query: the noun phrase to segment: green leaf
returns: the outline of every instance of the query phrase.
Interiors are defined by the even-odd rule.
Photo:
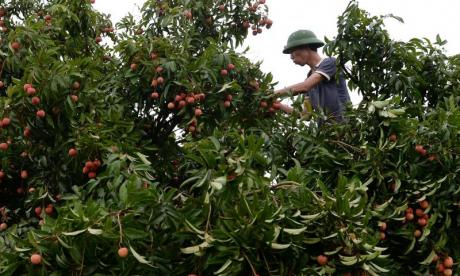
[[[133,255],[137,261],[143,264],[145,264],[151,267],[156,267],[154,266],[150,263],[150,262],[146,260],[144,256],[142,256],[136,252],[132,246],[129,246],[131,251]]]
[[[224,263],[225,264],[221,266],[223,267],[220,267],[215,273],[214,271],[214,275],[218,275],[223,273],[232,263],[232,261],[233,260],[229,259]]]
[[[62,232],[63,235],[68,236],[74,236],[78,235],[87,231],[87,229],[81,229],[83,230],[79,230],[71,232]]]

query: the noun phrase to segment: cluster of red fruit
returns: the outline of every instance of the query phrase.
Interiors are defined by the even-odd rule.
[[[37,93],[36,89],[31,85],[33,84],[26,83],[23,88],[27,95],[31,97],[32,97],[31,102],[32,105],[39,105],[41,100],[40,99],[38,96],[35,96]],[[43,109],[39,109],[36,113],[36,116],[40,118],[44,118],[46,114],[44,110]]]
[[[438,275],[450,276],[453,275],[453,272],[452,268],[454,264],[452,257],[448,256],[445,257],[441,260],[439,256],[438,255],[434,255],[436,256],[433,259],[433,263],[437,263],[436,268]]]
[[[427,155],[427,151],[424,147],[423,145],[417,144],[415,147],[415,151],[419,153],[421,156],[425,156]],[[433,161],[438,159],[436,154],[432,153],[433,154],[429,154],[427,158],[429,161]]]
[[[380,240],[385,240],[386,238],[386,234],[387,224],[385,222],[381,222],[379,223],[380,235]]]
[[[4,7],[0,7],[0,26],[1,30],[5,33],[9,30],[8,29],[5,24],[4,20],[6,15],[6,11]]]
[[[229,73],[230,72],[234,70],[235,69],[235,65],[231,63],[229,63],[226,68],[222,68],[220,71],[220,75],[223,77],[226,77]]]
[[[262,109],[267,109],[270,113],[274,113],[275,112],[281,108],[281,102],[279,101],[274,101],[270,106],[269,103],[267,101],[263,100],[261,101],[260,102],[259,107]]]
[[[44,220],[42,218],[42,207],[39,206],[34,209],[35,216],[36,215],[39,219],[40,217],[39,225],[43,225],[44,224]],[[52,216],[54,212],[54,207],[50,202],[45,208],[45,212],[48,216]]]
[[[415,209],[415,214],[414,216],[414,212],[413,208],[409,207],[405,212],[405,220],[406,222],[410,221],[414,221],[415,224],[415,215],[417,217],[416,226],[420,227],[420,229],[416,229],[413,234],[415,238],[418,238],[422,236],[422,232],[423,228],[427,226],[430,215],[426,213],[425,213],[427,208],[428,210],[429,206],[429,202],[426,200],[424,200],[419,203],[420,208]]]
[[[267,27],[265,28],[270,29],[273,23],[274,22],[270,19],[266,17],[262,17],[259,21],[258,24],[254,24],[251,29],[252,29],[254,37],[255,36],[259,34],[263,32],[262,27]],[[255,13],[259,7],[259,5],[263,5],[267,1],[263,0],[259,0],[259,1],[251,5],[249,5],[248,10],[253,13]],[[247,20],[243,22],[243,27],[247,29],[250,27],[250,23]]]
[[[101,162],[97,159],[96,159],[93,161],[89,160],[85,162],[85,165],[82,170],[83,174],[87,174],[88,176],[88,178],[92,179],[96,177],[98,168],[101,166]]]
[[[72,84],[72,88],[74,91],[75,92],[80,89],[80,85],[81,86],[79,82],[77,81],[76,81]],[[70,94],[71,101],[75,103],[78,102],[79,98],[76,94]]]
[[[1,207],[0,210],[0,218],[2,221],[6,221],[7,217],[7,213],[5,212],[7,212],[5,207]],[[2,222],[0,225],[0,232],[3,231],[5,231],[8,227],[7,223],[6,222]]]

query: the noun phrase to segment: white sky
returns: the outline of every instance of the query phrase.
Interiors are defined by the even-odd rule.
[[[288,55],[282,54],[282,50],[290,33],[300,29],[311,29],[321,39],[325,36],[332,39],[337,33],[337,17],[342,14],[349,2],[348,0],[266,0],[269,10],[269,16],[274,22],[272,28],[255,37],[249,35],[246,45],[250,47],[248,57],[254,61],[263,61],[262,68],[263,72],[271,72],[274,76],[274,81],[280,82],[277,87],[283,87],[304,80],[308,70],[308,66],[302,67],[293,64]],[[387,0],[383,1],[373,0],[361,0],[359,5],[373,15],[382,15],[391,13],[403,18],[406,23],[402,24],[393,19],[386,19],[386,25],[392,38],[405,41],[415,37],[420,38],[424,37],[434,40],[437,34],[449,42],[445,47],[449,55],[460,54],[460,37],[459,33],[460,21],[460,1],[454,0]],[[112,19],[115,23],[128,12],[138,15],[136,5],[142,5],[145,0],[96,0],[95,7],[102,12],[112,14]],[[354,93],[351,95],[354,103],[358,102],[360,97]]]

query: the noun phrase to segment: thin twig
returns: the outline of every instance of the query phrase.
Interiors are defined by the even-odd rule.
[[[256,276],[258,275],[256,270],[255,269],[253,265],[250,261],[246,254],[243,252],[242,253],[243,255],[250,266],[252,271],[253,275]]]
[[[119,227],[120,237],[119,246],[123,245],[122,244],[122,238],[123,240],[122,233],[122,226],[120,220],[120,212],[118,212],[117,215],[117,219]]]

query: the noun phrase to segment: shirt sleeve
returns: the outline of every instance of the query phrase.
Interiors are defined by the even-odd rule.
[[[318,68],[317,68],[315,72],[320,74],[324,76],[328,81],[335,76],[337,69],[336,62],[334,58],[328,57],[330,58],[325,58],[320,64]]]

